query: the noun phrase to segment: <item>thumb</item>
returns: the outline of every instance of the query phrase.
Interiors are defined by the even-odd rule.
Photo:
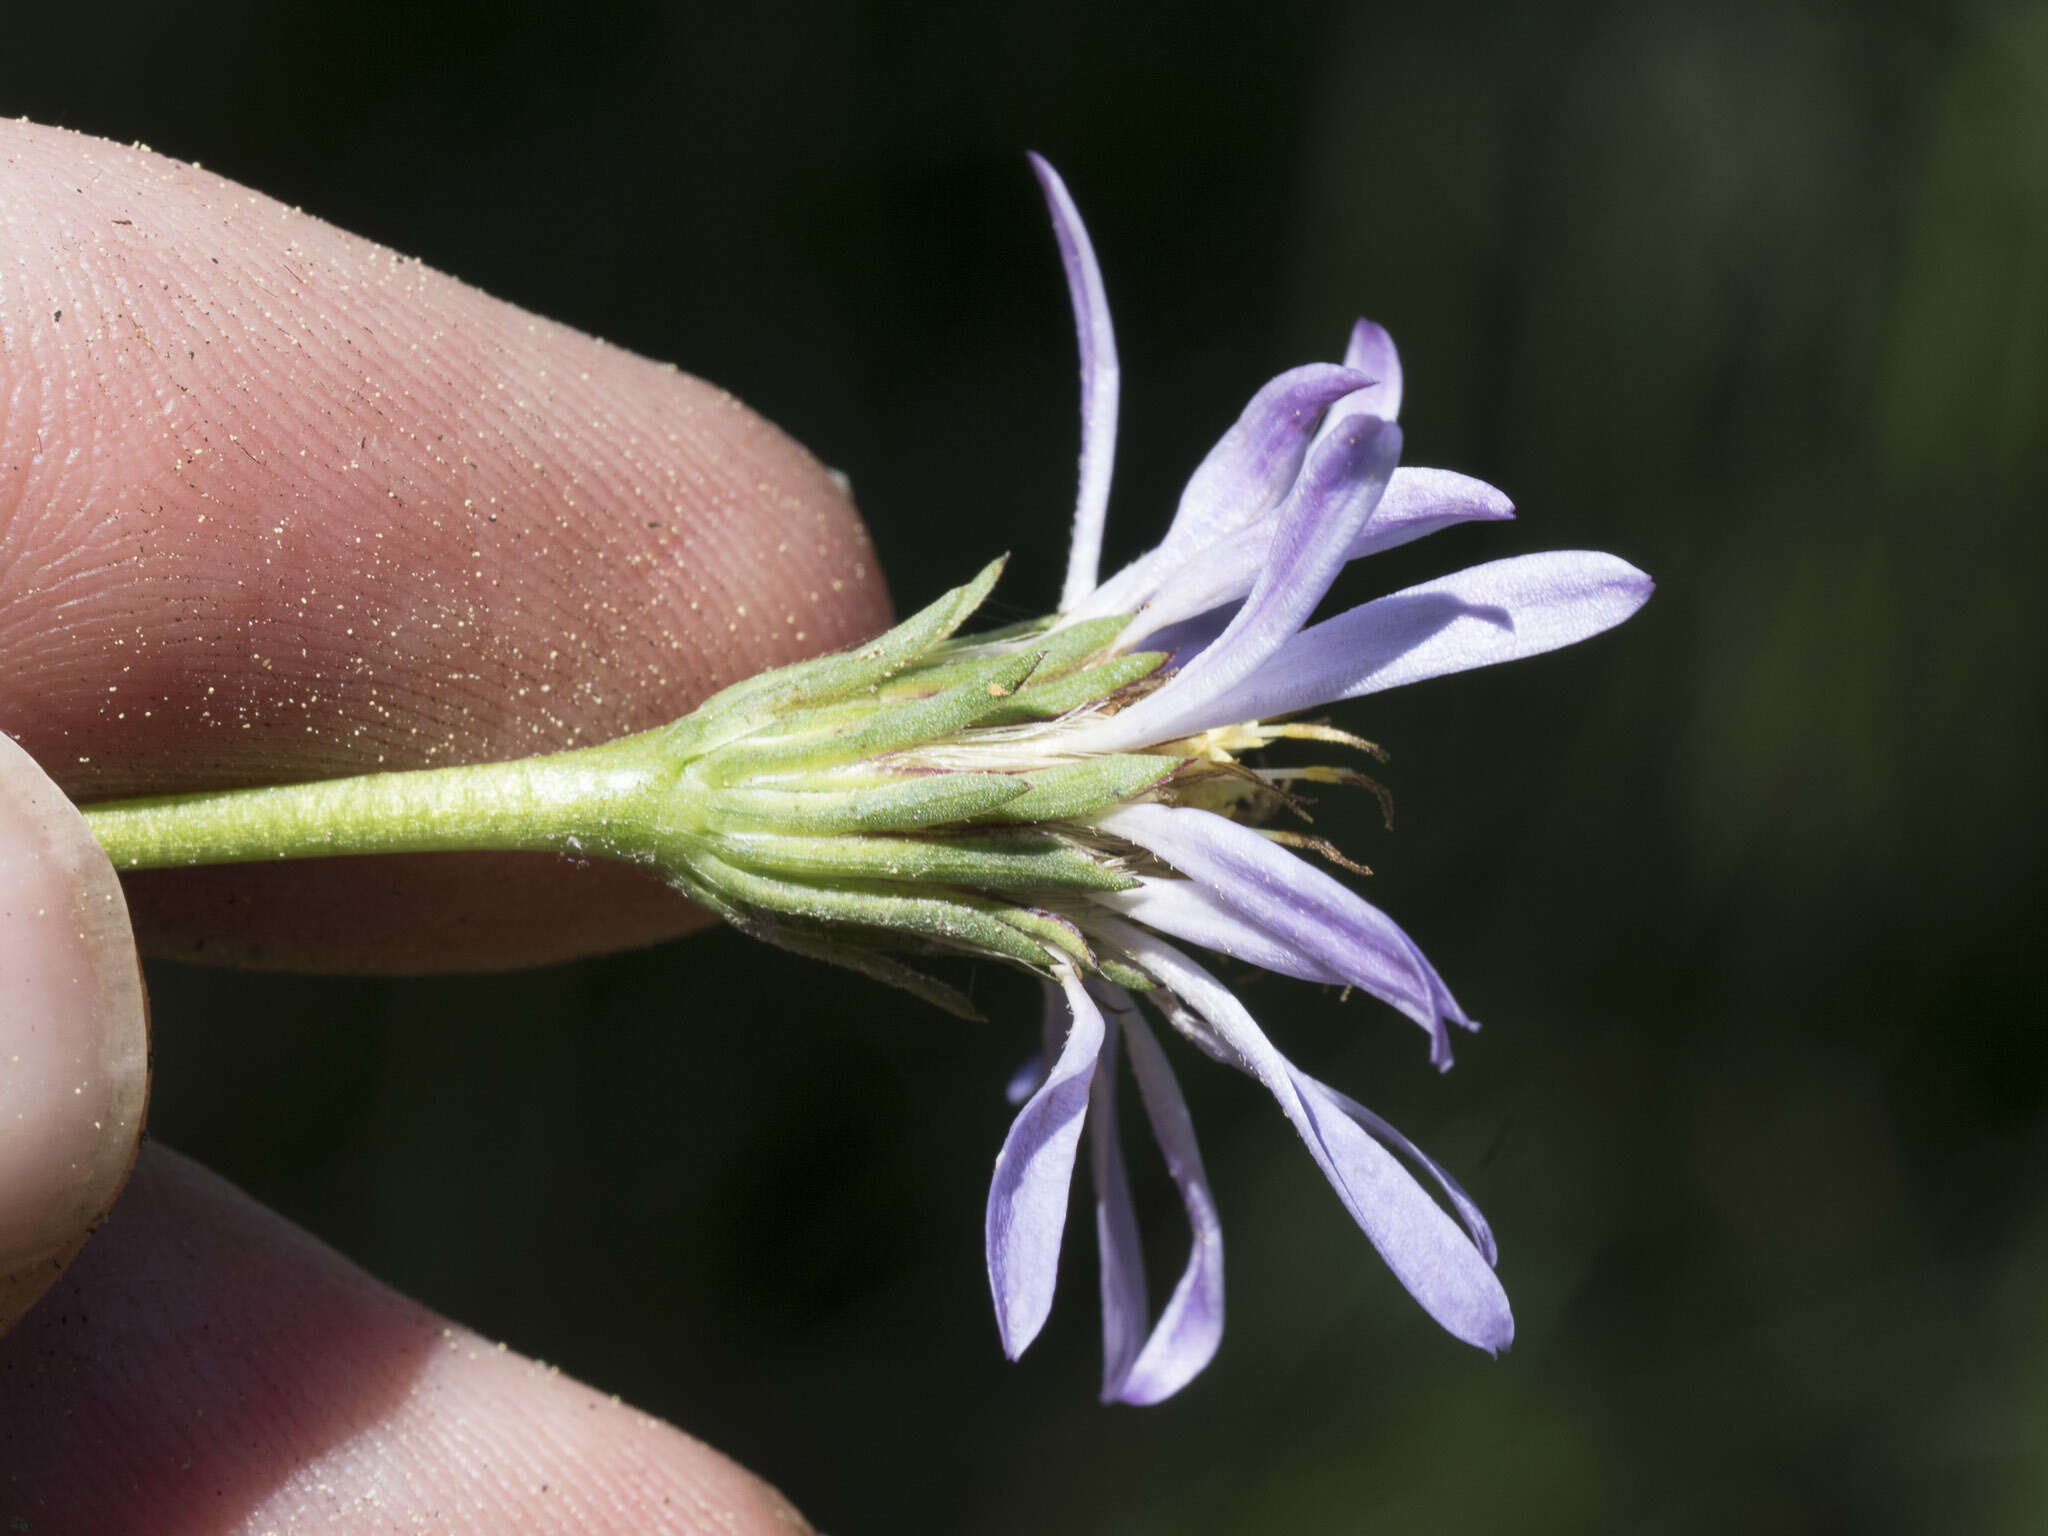
[[[109,1207],[132,1167],[141,1131],[149,1077],[146,1003],[126,907],[113,870],[79,814],[20,747],[0,734],[0,1331],[12,1325],[53,1282]]]

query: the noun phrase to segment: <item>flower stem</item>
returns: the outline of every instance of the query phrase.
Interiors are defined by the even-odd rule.
[[[661,816],[656,794],[673,775],[648,748],[650,733],[591,748],[516,761],[373,775],[279,786],[109,801],[81,808],[116,869],[127,870],[393,852],[538,850],[613,855],[645,843],[645,827]]]

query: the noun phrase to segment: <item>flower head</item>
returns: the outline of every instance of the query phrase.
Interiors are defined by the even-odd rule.
[[[1089,1132],[1101,1266],[1105,1399],[1154,1402],[1183,1387],[1215,1354],[1222,1328],[1221,1230],[1183,1097],[1141,1004],[1206,1053],[1269,1090],[1348,1211],[1407,1290],[1452,1334],[1492,1353],[1514,1332],[1486,1222],[1452,1178],[1371,1111],[1295,1067],[1185,944],[1301,979],[1368,991],[1423,1029],[1434,1064],[1448,1069],[1453,1031],[1476,1028],[1417,946],[1390,918],[1290,847],[1328,848],[1300,832],[1263,826],[1295,806],[1298,782],[1372,783],[1347,766],[1262,767],[1262,748],[1290,738],[1369,749],[1342,731],[1282,718],[1405,683],[1552,650],[1619,624],[1649,597],[1650,579],[1613,555],[1569,551],[1496,560],[1309,623],[1344,564],[1460,522],[1511,518],[1511,504],[1489,485],[1446,471],[1400,467],[1402,370],[1388,334],[1361,319],[1340,362],[1295,367],[1262,387],[1192,475],[1160,545],[1103,581],[1097,571],[1114,445],[1119,374],[1102,281],[1085,229],[1056,173],[1032,157],[1053,214],[1081,340],[1082,482],[1059,613],[1029,625],[955,638],[999,574],[1000,562],[867,647],[742,683],[669,729],[678,792],[646,839],[677,884],[749,932],[853,966],[971,1016],[965,998],[903,962],[905,952],[961,952],[1004,959],[1046,978],[1049,1000],[1041,1057],[1016,1085],[1021,1106],[998,1158],[985,1217],[988,1267],[1003,1348],[1015,1358],[1049,1314],[1081,1133]],[[1193,1233],[1187,1266],[1160,1317],[1149,1320],[1134,1208],[1116,1128],[1116,1078],[1124,1056]]]

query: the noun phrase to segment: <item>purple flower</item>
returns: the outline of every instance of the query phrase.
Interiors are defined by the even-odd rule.
[[[1378,750],[1330,726],[1285,720],[1301,710],[1572,644],[1624,621],[1650,596],[1650,579],[1613,555],[1567,551],[1494,561],[1310,622],[1343,565],[1459,522],[1507,520],[1513,508],[1494,488],[1449,471],[1400,468],[1402,368],[1389,335],[1360,319],[1341,360],[1290,369],[1261,388],[1191,476],[1162,542],[1106,581],[1097,572],[1116,436],[1118,366],[1102,280],[1084,226],[1056,173],[1033,156],[1054,220],[1081,341],[1082,452],[1073,540],[1058,614],[988,633],[959,635],[999,578],[1001,560],[862,647],[750,677],[665,726],[548,759],[94,807],[94,828],[124,867],[402,848],[553,848],[640,863],[734,926],[795,951],[859,970],[972,1019],[972,1002],[900,956],[963,952],[1025,968],[1050,986],[1042,1056],[1014,1085],[1022,1105],[998,1158],[986,1213],[987,1261],[1001,1341],[1017,1357],[1049,1314],[1082,1131],[1089,1135],[1100,1256],[1105,1399],[1153,1403],[1183,1387],[1216,1353],[1224,1320],[1221,1228],[1183,1096],[1140,1008],[1269,1091],[1350,1214],[1404,1286],[1454,1336],[1495,1353],[1514,1330],[1486,1222],[1451,1177],[1375,1114],[1292,1065],[1227,988],[1178,946],[1204,948],[1290,977],[1369,992],[1422,1029],[1434,1065],[1449,1068],[1454,1031],[1476,1027],[1412,939],[1347,885],[1288,850],[1303,843],[1344,862],[1327,844],[1262,824],[1299,806],[1298,783],[1374,784],[1348,767],[1266,765],[1263,748],[1291,740]],[[1135,1213],[1116,1125],[1118,1072],[1125,1057],[1192,1234],[1188,1262],[1160,1317],[1150,1318]],[[526,809],[500,813],[501,785]]]
[[[1423,1028],[1436,1066],[1448,1069],[1453,1028],[1475,1028],[1417,946],[1384,913],[1265,833],[1234,818],[1233,784],[1280,785],[1285,771],[1245,768],[1236,758],[1279,738],[1337,733],[1267,723],[1303,709],[1566,646],[1623,622],[1650,596],[1651,579],[1611,554],[1563,551],[1494,561],[1366,603],[1318,624],[1308,621],[1345,563],[1460,522],[1511,518],[1510,502],[1492,487],[1447,471],[1399,468],[1402,370],[1387,332],[1360,319],[1341,363],[1294,368],[1261,388],[1191,477],[1163,541],[1106,581],[1097,572],[1115,438],[1118,372],[1102,281],[1086,231],[1057,173],[1031,157],[1053,215],[1080,333],[1082,383],[1081,486],[1060,617],[1054,629],[1126,614],[1110,654],[1166,650],[1172,659],[1142,687],[985,746],[959,745],[942,766],[1020,771],[1107,754],[1159,754],[1233,770],[1203,791],[1157,787],[1068,819],[1063,838],[1128,875],[1124,889],[1090,892],[1058,909],[1086,943],[1074,957],[1055,956],[1044,1054],[998,1159],[986,1216],[987,1260],[1002,1344],[1013,1359],[1037,1336],[1050,1308],[1081,1133],[1089,1131],[1101,1266],[1105,1401],[1156,1402],[1183,1387],[1215,1354],[1223,1319],[1220,1227],[1183,1097],[1132,991],[1203,1052],[1253,1077],[1269,1091],[1354,1220],[1409,1292],[1452,1335],[1493,1353],[1512,1342],[1513,1324],[1488,1226],[1445,1171],[1374,1114],[1291,1065],[1230,991],[1170,939],[1299,978],[1369,991]],[[1160,1318],[1149,1321],[1137,1228],[1116,1128],[1115,1079],[1124,1054],[1193,1233],[1188,1263]]]
[[[1446,471],[1400,467],[1402,367],[1386,332],[1359,320],[1341,361],[1292,368],[1261,388],[1191,476],[1161,543],[1105,581],[1097,570],[1115,446],[1118,370],[1103,285],[1085,229],[1056,173],[1034,156],[1069,279],[1083,362],[1080,488],[1060,611],[1046,620],[955,638],[998,579],[1000,561],[857,651],[821,658],[738,684],[659,734],[658,804],[601,822],[604,839],[644,829],[645,857],[700,903],[770,941],[864,971],[970,1017],[972,1003],[898,957],[939,951],[997,958],[1045,978],[1051,999],[1041,1059],[1017,1085],[1022,1105],[998,1159],[986,1212],[987,1261],[1001,1340],[1013,1358],[1035,1338],[1051,1308],[1080,1138],[1088,1132],[1101,1266],[1105,1399],[1151,1403],[1181,1388],[1215,1354],[1222,1328],[1222,1249],[1217,1214],[1181,1092],[1141,1009],[1270,1091],[1347,1210],[1409,1292],[1452,1334],[1493,1353],[1514,1333],[1488,1227],[1457,1183],[1380,1118],[1289,1063],[1237,999],[1180,946],[1211,950],[1294,978],[1367,991],[1423,1030],[1434,1065],[1449,1068],[1454,1032],[1475,1027],[1414,941],[1347,885],[1289,850],[1309,838],[1262,824],[1298,805],[1298,783],[1371,783],[1349,768],[1266,766],[1262,749],[1289,740],[1374,749],[1334,728],[1283,717],[1409,682],[1556,649],[1621,623],[1649,597],[1650,580],[1615,556],[1571,551],[1498,560],[1310,622],[1343,565],[1459,522],[1507,520],[1513,508],[1492,486]],[[1192,1232],[1189,1260],[1161,1316],[1150,1319],[1133,1203],[1117,1132],[1117,1079],[1125,1058]]]

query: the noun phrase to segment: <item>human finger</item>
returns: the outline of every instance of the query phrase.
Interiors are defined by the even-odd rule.
[[[12,1325],[54,1281],[114,1200],[134,1160],[148,1088],[148,1040],[144,993],[119,883],[80,815],[24,752],[0,734],[0,1332]]]
[[[280,1529],[305,1533],[424,1528],[446,1532],[790,1534],[809,1529],[776,1491],[704,1444],[655,1419],[455,1325],[382,1286],[327,1248],[196,1165],[155,1144],[146,1147],[121,1205],[56,1289],[0,1346],[0,1443],[8,1447],[0,1510],[28,1529],[87,1533],[147,1530],[173,1536]]]
[[[0,424],[0,722],[79,800],[496,759],[585,744],[671,719],[718,687],[778,663],[852,642],[887,622],[886,594],[845,487],[788,438],[715,387],[536,317],[191,165],[58,130],[0,122],[0,388],[17,403]],[[538,962],[657,938],[691,921],[688,905],[637,872],[530,855],[467,855],[155,873],[128,882],[137,929],[154,951],[282,965],[419,970]]]

